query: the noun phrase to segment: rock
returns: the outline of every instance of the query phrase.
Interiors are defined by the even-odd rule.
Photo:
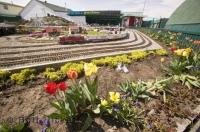
[[[149,111],[147,115],[149,115],[149,116],[155,113],[155,110],[153,108],[150,112]]]
[[[53,108],[48,108],[50,109],[46,110],[45,115],[49,115],[56,111],[56,109],[52,107]]]

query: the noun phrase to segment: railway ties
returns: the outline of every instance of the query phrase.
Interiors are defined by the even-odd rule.
[[[152,45],[151,40],[145,36],[138,32],[135,33],[137,34],[136,37],[137,41],[134,41],[127,44],[118,44],[108,48],[105,43],[101,48],[95,48],[95,45],[91,51],[91,49],[87,49],[77,50],[78,51],[74,50],[73,52],[67,52],[61,51],[57,53],[49,53],[44,55],[38,54],[36,58],[36,56],[33,56],[29,58],[19,58],[16,60],[5,60],[2,62],[0,62],[0,67],[4,68],[8,68],[10,67],[11,69],[17,66],[21,66],[21,67],[29,65],[35,65],[45,63],[56,63],[56,61],[64,61],[71,60],[79,58],[86,58],[94,56],[106,56],[106,54],[112,55],[111,54],[113,53],[118,54],[122,52],[127,52],[127,51],[131,52],[131,50],[133,50],[145,48]],[[14,66],[13,64],[14,62]]]
[[[79,45],[81,44],[67,45],[58,45],[51,47],[46,48],[48,47],[43,48],[45,47],[38,47],[34,49],[34,47],[29,48],[25,48],[22,50],[10,49],[12,50],[4,52],[0,52],[0,56],[1,55],[7,54],[8,57],[13,55],[14,54],[20,54],[24,53],[26,55],[31,54],[33,55],[38,53],[39,52],[47,53],[51,51],[56,51],[56,50],[60,52],[61,50],[65,51],[63,50],[72,50],[70,49],[76,50],[81,48],[81,49],[90,47],[90,48],[94,47],[93,48],[100,46],[104,46],[121,45],[123,43],[128,43],[132,42],[137,41],[137,39],[135,33],[133,33],[133,35],[134,39],[130,39],[121,41],[110,42],[102,43],[95,43],[83,44]],[[0,50],[1,51],[1,48]]]

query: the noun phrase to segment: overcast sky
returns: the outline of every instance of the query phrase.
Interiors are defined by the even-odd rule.
[[[184,0],[47,0],[47,2],[61,6],[65,6],[65,2],[66,3],[66,7],[71,9],[74,10],[117,10],[126,11],[139,12],[143,11],[143,9],[145,1],[146,1],[146,5],[145,7],[144,14],[148,16],[148,18],[153,18],[153,17],[157,18],[164,17],[169,17],[173,12]],[[30,0],[0,0],[0,1],[9,2],[13,1],[14,4],[25,6]],[[40,1],[45,1],[43,0],[42,0]]]

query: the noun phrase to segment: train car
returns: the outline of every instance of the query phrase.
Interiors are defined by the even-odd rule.
[[[62,44],[67,44],[80,43],[85,43],[86,41],[84,37],[85,36],[62,36],[64,37],[59,37],[59,43]]]

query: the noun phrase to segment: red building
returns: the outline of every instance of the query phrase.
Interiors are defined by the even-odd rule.
[[[124,12],[122,18],[122,26],[127,27],[141,27],[143,19],[143,17],[144,17],[142,12]]]

